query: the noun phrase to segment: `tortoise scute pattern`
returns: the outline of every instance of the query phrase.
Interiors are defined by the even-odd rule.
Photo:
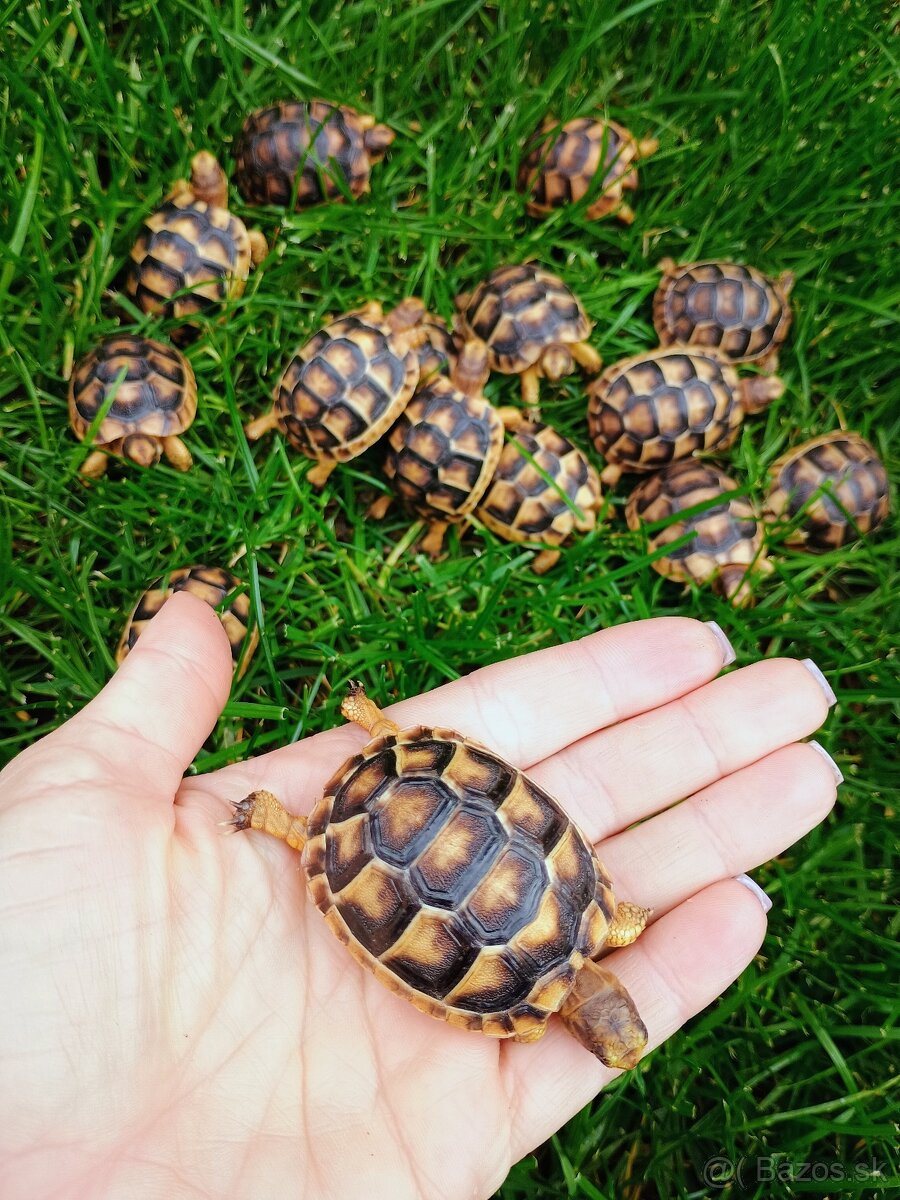
[[[377,960],[386,976],[434,1002],[433,1014],[507,1037],[524,1019],[538,1025],[559,1006],[571,987],[580,956],[595,953],[613,911],[608,879],[599,877],[589,847],[553,799],[519,771],[492,753],[449,731],[418,727],[372,742],[340,770],[309,820],[306,865],[313,894],[335,931],[363,961]]]
[[[674,350],[633,358],[611,366],[589,389],[588,426],[596,450],[610,460],[636,470],[651,470],[699,450],[727,447],[735,437],[743,416],[738,394],[738,379],[733,369],[718,359],[698,353],[684,353]]]
[[[334,177],[339,172],[353,196],[362,195],[369,178],[370,163],[363,136],[353,111],[321,101],[280,103],[252,114],[246,119],[236,152],[236,181],[245,199],[252,203],[284,206],[290,203],[296,185],[298,208],[341,197],[343,193]]]
[[[663,278],[654,299],[654,321],[664,346],[673,342],[716,348],[733,361],[752,361],[778,348],[786,335],[790,315],[779,290],[757,270],[739,264],[704,262],[681,267],[673,278]]]
[[[115,396],[98,432],[97,441],[102,444],[113,441],[134,431],[156,436],[178,434],[189,427],[195,415],[197,402],[196,387],[192,371],[179,351],[160,342],[127,334],[107,337],[79,361],[73,373],[70,390],[70,413],[76,433],[83,437],[121,375]]]
[[[600,167],[601,153],[605,145],[603,183],[607,185],[622,177],[624,187],[633,190],[637,185],[637,174],[633,164],[636,154],[635,141],[619,126],[587,117],[570,120],[560,128],[554,125],[542,127],[533,138],[531,148],[519,171],[518,184],[520,191],[527,193],[536,206],[552,209],[580,200],[588,190]]]

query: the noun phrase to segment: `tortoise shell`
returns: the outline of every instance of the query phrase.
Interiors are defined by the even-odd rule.
[[[378,440],[397,419],[414,392],[420,374],[415,350],[403,350],[405,340],[396,338],[386,324],[356,312],[329,324],[292,356],[274,393],[275,409],[278,426],[294,447],[313,459],[347,462]]]
[[[522,422],[504,447],[497,470],[476,512],[486,526],[504,539],[515,542],[539,542],[551,546],[560,546],[574,530],[585,531],[594,528],[601,503],[601,487],[596,471],[579,449],[550,426],[534,422]]]
[[[244,290],[252,260],[250,236],[244,223],[226,209],[195,198],[189,190],[178,194],[145,219],[131,253],[125,281],[125,291],[142,311],[188,323],[173,331],[172,338],[182,344],[197,335],[197,327],[189,323],[192,317],[212,311],[228,299],[240,296]]]
[[[311,894],[332,930],[378,979],[424,1012],[461,1027],[500,1037],[537,1038],[571,991],[578,968],[602,946],[615,908],[609,878],[584,836],[552,798],[523,773],[486,748],[450,730],[417,726],[371,741],[337,771],[309,819],[303,860]]]
[[[301,208],[329,201],[342,201],[347,190],[356,198],[369,190],[370,166],[381,158],[394,136],[390,130],[348,107],[313,99],[309,102],[284,101],[252,113],[245,121],[236,149],[236,184],[248,203],[285,206],[290,204],[296,187],[296,207]]]
[[[178,435],[191,425],[197,410],[197,390],[193,370],[181,351],[161,342],[129,334],[116,334],[104,339],[76,363],[69,385],[68,401],[71,426],[77,437],[82,440],[113,390],[114,398],[95,435],[95,444],[107,445],[136,433],[158,436]]]
[[[753,268],[726,262],[707,261],[678,266],[664,263],[665,272],[653,300],[653,319],[662,346],[677,344],[716,348],[724,357],[736,362],[771,359],[785,342],[792,316],[787,297],[793,280],[789,275],[775,281]]]
[[[724,449],[734,441],[744,415],[739,378],[733,368],[718,357],[698,351],[668,349],[633,356],[610,366],[588,389],[588,427],[595,449],[609,461],[631,471],[650,471],[700,450]]]
[[[423,517],[459,521],[473,509],[484,493],[500,459],[504,438],[503,424],[495,409],[482,397],[465,395],[443,376],[437,375],[419,389],[390,432],[384,469],[396,493],[411,511]]]
[[[558,343],[571,344],[582,342],[590,334],[592,326],[579,301],[558,277],[533,264],[497,267],[470,295],[460,298],[460,324],[463,338],[478,337],[488,345],[490,369],[506,374],[519,374],[537,362],[547,347]]]
[[[601,191],[618,182],[623,190],[634,191],[638,185],[636,162],[639,157],[638,143],[626,128],[614,121],[581,116],[560,126],[554,118],[547,118],[529,141],[529,150],[519,169],[517,184],[519,192],[528,196],[527,210],[531,216],[539,216],[580,200],[588,191],[600,169],[602,156],[604,171]]]
[[[739,485],[712,463],[687,460],[671,464],[638,485],[629,498],[625,514],[629,528],[636,531],[646,524],[668,522],[663,528],[648,534],[649,545],[654,552],[672,546],[670,550],[650,564],[661,574],[673,580],[712,584],[715,588],[739,604],[749,600],[749,591],[744,583],[745,575],[752,565],[761,566],[765,559],[762,527],[749,500],[738,493]],[[688,511],[700,505],[704,506],[700,512]]]
[[[811,440],[783,455],[770,468],[771,485],[766,502],[767,514],[778,519],[799,519],[796,533],[787,540],[801,543],[807,548],[818,552],[836,549],[875,529],[887,517],[890,507],[889,484],[885,468],[872,446],[857,433],[834,432]]]
[[[451,366],[456,356],[456,348],[451,331],[445,321],[440,317],[429,312],[425,314],[420,326],[421,340],[416,350],[420,368],[420,381],[424,381],[432,375],[440,373]]]
[[[120,640],[116,653],[116,663],[121,664],[138,639],[147,624],[159,611],[167,599],[176,592],[185,591],[204,601],[216,610],[230,643],[234,669],[243,676],[258,643],[258,632],[255,627],[251,632],[251,609],[248,595],[242,589],[242,582],[230,572],[222,568],[198,565],[172,571],[155,582],[140,598],[131,613]]]

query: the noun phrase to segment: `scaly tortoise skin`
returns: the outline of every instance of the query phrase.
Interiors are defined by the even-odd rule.
[[[419,547],[433,557],[440,555],[447,526],[463,522],[482,497],[493,476],[503,451],[504,427],[500,415],[481,393],[488,374],[486,346],[475,340],[462,348],[450,379],[437,374],[421,385],[389,434],[384,471],[395,493],[409,511],[429,521],[429,530]],[[387,505],[381,504],[372,515],[383,515]]]
[[[121,664],[135,644],[147,624],[159,611],[167,599],[175,593],[184,591],[204,601],[216,610],[229,641],[234,669],[240,678],[246,670],[260,638],[256,628],[251,629],[251,609],[248,595],[240,590],[243,586],[240,580],[229,571],[218,567],[197,565],[171,571],[153,584],[140,598],[129,616],[116,651],[116,663]]]
[[[396,136],[389,128],[347,106],[331,104],[323,100],[302,101],[284,101],[252,113],[245,121],[236,149],[236,183],[244,198],[251,204],[290,205],[296,187],[296,205],[298,209],[330,201],[342,202],[347,189],[356,198],[370,189],[370,168],[381,159]]]
[[[450,329],[446,322],[439,316],[430,312],[426,312],[421,323],[422,340],[416,351],[420,368],[420,384],[432,376],[452,368],[457,355],[457,348]]]
[[[486,526],[500,537],[513,542],[536,542],[552,548],[541,551],[532,562],[532,569],[539,575],[549,570],[560,558],[558,547],[576,530],[584,532],[594,528],[601,505],[601,487],[596,471],[577,447],[551,427],[541,423],[522,421],[512,429],[513,436],[504,447],[495,475],[477,509],[477,515]]]
[[[889,485],[886,470],[873,447],[857,433],[836,431],[813,439],[789,451],[770,467],[770,486],[765,505],[766,515],[775,520],[799,519],[797,528],[787,539],[789,543],[800,544],[811,551],[824,552],[839,548],[871,532],[887,517],[890,507]]]
[[[79,472],[95,479],[105,472],[109,453],[147,467],[157,462],[163,453],[178,470],[188,470],[193,459],[178,436],[190,426],[197,411],[197,389],[193,370],[181,351],[158,341],[129,334],[116,334],[106,338],[77,362],[70,380],[68,395],[69,422],[77,438],[82,441],[113,389],[116,395],[94,436],[94,445],[104,447],[89,454]]]
[[[593,327],[579,301],[558,277],[534,264],[499,266],[473,292],[456,296],[458,331],[462,341],[477,338],[487,343],[490,369],[502,374],[520,374],[523,400],[533,414],[539,402],[539,381],[541,377],[557,380],[574,371],[574,363],[578,362],[586,371],[596,373],[602,365],[600,358],[586,340]]]
[[[586,211],[587,218],[592,221],[612,214],[625,224],[633,223],[635,213],[624,200],[625,193],[638,187],[637,162],[657,152],[658,142],[654,139],[637,140],[632,133],[616,121],[585,117],[575,118],[560,126],[556,119],[548,116],[529,141],[527,154],[519,170],[517,182],[518,190],[528,198],[526,206],[529,216],[540,217],[580,200],[589,190],[603,163],[602,192]]]
[[[783,382],[774,375],[740,379],[732,366],[714,352],[675,347],[637,355],[613,364],[588,389],[588,427],[595,449],[608,460],[600,480],[614,484],[624,471],[649,472],[703,450],[720,450],[732,445],[746,412],[760,412],[783,392]]]
[[[213,156],[203,151],[193,158],[191,182],[179,180],[165,204],[145,219],[131,253],[124,289],[141,311],[167,317],[181,323],[172,332],[173,339],[181,345],[196,337],[200,329],[194,317],[213,312],[228,300],[242,296],[252,263],[260,263],[266,254],[266,243],[260,231],[248,231],[243,222],[227,210],[227,179]]]
[[[784,273],[775,281],[752,267],[729,262],[707,261],[677,265],[669,258],[659,263],[664,274],[653,299],[653,320],[662,346],[683,345],[714,349],[732,362],[756,362],[772,371],[777,370],[778,353],[787,336],[792,318],[788,298],[794,282],[792,274]]]
[[[256,792],[234,805],[233,828],[265,830],[301,850],[310,893],[329,926],[359,963],[421,1011],[457,1027],[501,1038],[533,1042],[545,1033],[550,1016],[558,1011],[570,1032],[609,1066],[632,1067],[647,1042],[647,1033],[630,997],[613,974],[592,961],[605,945],[626,945],[639,935],[651,913],[632,904],[616,904],[609,876],[584,835],[542,788],[486,747],[452,730],[419,726],[401,730],[368,699],[360,685],[353,685],[341,711],[369,733],[371,740],[337,770],[307,822],[288,813],[270,792]]]
[[[417,386],[420,370],[416,349],[422,337],[420,325],[425,310],[420,300],[409,298],[386,316],[376,301],[327,325],[292,356],[275,390],[273,411],[246,426],[246,434],[252,441],[277,426],[297,450],[318,462],[306,477],[315,486],[322,486],[338,463],[350,461],[376,442],[402,413]]]
[[[648,534],[649,547],[654,551],[674,544],[689,534],[691,539],[650,564],[662,575],[676,581],[711,585],[738,607],[753,599],[746,577],[751,569],[767,572],[771,569],[766,557],[762,526],[751,502],[738,493],[739,485],[711,462],[684,460],[669,465],[639,484],[629,498],[625,513],[628,527],[636,532],[645,524],[667,521],[666,527]],[[699,505],[709,505],[699,512],[687,511]]]

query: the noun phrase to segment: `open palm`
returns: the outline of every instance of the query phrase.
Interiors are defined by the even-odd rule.
[[[308,812],[337,766],[366,740],[361,730],[344,727],[208,776],[181,779],[224,704],[230,683],[230,654],[220,625],[205,605],[182,593],[168,602],[104,692],[68,724],[17,758],[0,776],[0,1164],[5,1200],[111,1197],[307,1197],[318,1200],[485,1197],[499,1185],[510,1166],[581,1107],[613,1076],[554,1021],[543,1041],[528,1046],[502,1042],[444,1026],[389,992],[350,958],[308,899],[297,853],[257,833],[221,836],[229,803],[257,787],[270,788],[295,812]],[[477,738],[530,773],[559,800],[596,844],[621,897],[655,908],[654,922],[637,943],[610,956],[657,1045],[723,990],[749,962],[762,940],[766,918],[752,893],[731,878],[780,852],[827,814],[836,785],[826,758],[798,742],[824,720],[828,701],[815,675],[795,660],[766,660],[718,679],[723,647],[706,625],[674,617],[628,625],[490,668],[388,710],[395,721],[446,725]]]

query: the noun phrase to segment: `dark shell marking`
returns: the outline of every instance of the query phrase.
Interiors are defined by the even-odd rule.
[[[69,389],[69,410],[72,426],[77,436],[83,438],[121,375],[114,399],[95,437],[96,444],[109,444],[132,433],[163,436],[180,434],[190,426],[196,413],[197,397],[195,378],[189,363],[178,350],[161,342],[128,334],[118,334],[104,339],[75,365]]]
[[[490,369],[507,374],[521,373],[536,362],[547,347],[557,343],[579,343],[589,335],[592,327],[578,300],[559,278],[536,266],[525,265],[497,267],[475,290],[461,314],[464,334],[482,339],[488,345]]]
[[[873,530],[886,518],[890,506],[889,485],[885,467],[870,444],[855,433],[833,433],[811,441],[791,451],[776,462],[771,470],[773,480],[766,507],[773,516],[794,519],[800,514],[797,538],[809,549],[823,552],[840,547]]]
[[[530,139],[530,149],[519,171],[518,190],[527,195],[536,211],[547,211],[578,201],[586,194],[599,170],[603,153],[604,174],[603,187],[621,181],[623,189],[632,190],[637,189],[638,179],[634,161],[638,150],[633,137],[620,125],[587,117],[570,120],[560,128],[556,122],[546,122]]]
[[[250,635],[251,613],[250,601],[239,578],[223,568],[198,565],[173,571],[156,582],[141,596],[130,616],[122,635],[116,654],[117,663],[121,663],[133,647],[149,621],[158,613],[167,599],[175,593],[185,591],[204,601],[216,610],[230,643],[233,664],[236,669],[243,653],[242,671],[246,669],[258,641],[256,629]]]
[[[349,315],[326,327],[292,357],[274,394],[278,426],[296,448],[309,457],[345,461],[356,456],[385,432],[403,409],[418,380],[418,363],[414,352],[398,353],[387,326],[374,325],[356,315]]]
[[[384,982],[433,1015],[501,1037],[539,1028],[569,992],[582,956],[593,955],[603,942],[613,903],[608,880],[582,836],[552,798],[523,774],[490,751],[449,730],[416,727],[373,741],[339,770],[309,820],[305,861],[311,893],[340,939]]]
[[[703,262],[682,266],[661,281],[653,301],[654,322],[662,345],[679,344],[716,348],[732,361],[752,361],[777,350],[785,340],[792,315],[780,286],[753,268],[731,263]]]
[[[723,361],[702,353],[672,349],[626,359],[609,367],[588,389],[588,428],[596,450],[610,462],[623,466],[626,470],[650,471],[698,451],[725,448],[733,441],[745,413],[739,399],[739,380],[734,370]]]
[[[395,492],[412,512],[425,517],[459,520],[469,513],[484,493],[499,459],[503,444],[503,424],[493,407],[483,398],[468,396],[459,391],[445,378],[438,376],[418,390],[390,433],[384,468]]]

